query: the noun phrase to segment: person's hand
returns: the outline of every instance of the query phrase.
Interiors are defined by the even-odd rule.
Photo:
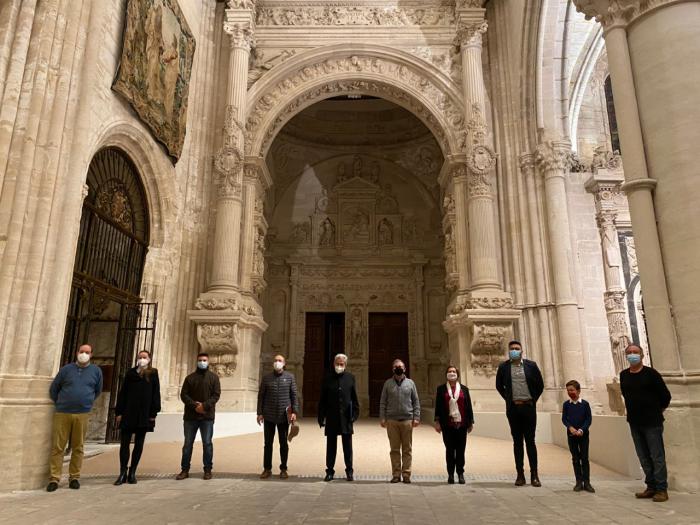
[[[571,427],[568,427],[568,430],[571,435],[574,436],[578,435],[577,431],[573,426],[569,426]]]
[[[121,423],[122,417],[121,415],[117,415],[115,419],[116,424],[119,425]]]
[[[257,419],[256,417],[257,423],[259,425],[261,425],[264,420],[264,417],[261,415],[257,415]]]
[[[470,424],[467,428],[467,433],[471,433],[473,429],[473,424]]]
[[[205,414],[205,410],[203,405],[201,402],[197,402],[197,404],[195,408],[195,411],[200,414]]]
[[[290,422],[295,422],[297,418],[296,414],[294,413],[293,412],[290,416]]]
[[[584,432],[583,431],[582,429],[579,429],[576,431],[578,436],[582,436]]]
[[[412,427],[414,428],[419,426],[420,425],[420,421],[418,420],[413,420],[412,423]]]
[[[434,425],[435,429],[437,433],[441,433],[441,426],[439,422],[440,421],[436,421]]]
[[[382,428],[386,428],[386,420],[380,420],[380,425]]]

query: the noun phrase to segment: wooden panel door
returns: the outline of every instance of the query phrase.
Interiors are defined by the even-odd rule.
[[[369,331],[368,335],[369,347],[369,382],[370,416],[375,417],[379,416],[379,405],[382,388],[385,381],[392,375],[391,366],[394,359],[401,359],[410,371],[408,345],[408,313],[369,313]]]
[[[334,356],[338,353],[344,353],[344,313],[326,313],[308,312],[306,316],[305,349],[303,375],[302,395],[303,399],[302,414],[307,417],[315,417],[318,412],[318,404],[320,397],[321,384],[326,373],[330,370]]]

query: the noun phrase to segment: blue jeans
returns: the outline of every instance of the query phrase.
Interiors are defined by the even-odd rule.
[[[205,470],[212,470],[213,456],[213,442],[212,444],[214,420],[185,420],[183,423],[185,440],[182,450],[181,469],[189,472],[193,447],[197,432],[199,430],[202,442],[203,452],[203,465]]]
[[[667,472],[663,439],[663,426],[649,427],[630,424],[631,433],[637,455],[645,475],[645,482],[648,488],[655,491],[667,490],[668,486],[667,476]]]

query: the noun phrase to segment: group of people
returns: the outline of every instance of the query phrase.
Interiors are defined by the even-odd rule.
[[[668,500],[668,486],[663,440],[663,411],[670,405],[671,395],[660,374],[642,363],[643,350],[633,343],[624,350],[630,366],[619,375],[633,442],[645,476],[646,489],[634,495],[659,502]],[[90,345],[81,345],[76,354],[76,361],[61,368],[50,387],[50,395],[55,404],[50,470],[49,493],[58,489],[65,447],[70,440],[69,488],[78,489],[88,417],[94,401],[102,390],[102,374],[100,368],[90,363],[92,352]],[[508,344],[508,359],[499,365],[496,376],[496,389],[504,400],[513,443],[517,486],[525,485],[524,456],[526,451],[530,468],[530,484],[535,487],[541,487],[537,469],[536,426],[536,404],[545,389],[542,375],[535,361],[524,359],[521,342],[514,340]],[[157,415],[161,408],[159,379],[148,352],[140,351],[135,367],[128,370],[118,395],[115,412],[121,435],[119,476],[113,484],[137,483],[136,472],[147,433],[154,430]],[[262,377],[258,393],[257,423],[264,426],[263,480],[271,477],[274,439],[278,436],[280,457],[279,478],[288,479],[288,441],[299,431],[296,423],[299,407],[295,377],[285,369],[285,356],[275,355],[272,365],[273,370]],[[346,479],[354,481],[352,438],[354,424],[360,413],[355,378],[347,369],[348,356],[339,353],[322,385],[317,420],[326,437],[326,481],[334,480],[338,435],[342,440]],[[412,443],[413,429],[421,424],[421,408],[416,385],[406,374],[406,366],[399,358],[392,363],[392,376],[384,383],[380,399],[380,425],[386,429],[389,442],[392,473],[391,483],[411,483]],[[204,480],[212,479],[215,408],[221,394],[219,378],[209,367],[209,355],[198,353],[196,370],[187,376],[182,386],[184,442],[178,481],[189,477],[193,444],[198,431],[202,439]],[[444,441],[448,484],[465,483],[464,473],[467,436],[474,428],[474,415],[469,390],[460,380],[460,370],[451,364],[445,371],[445,381],[436,390],[434,426]],[[565,384],[569,398],[562,406],[562,422],[565,427],[576,481],[574,491],[596,492],[590,481],[589,438],[592,416],[590,405],[580,397],[581,386],[575,379]],[[132,436],[135,444],[130,451]]]

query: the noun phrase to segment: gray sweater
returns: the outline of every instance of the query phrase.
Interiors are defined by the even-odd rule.
[[[410,378],[405,378],[399,383],[392,377],[386,381],[383,387],[380,400],[380,420],[420,420],[420,405],[416,387],[414,382]]]

